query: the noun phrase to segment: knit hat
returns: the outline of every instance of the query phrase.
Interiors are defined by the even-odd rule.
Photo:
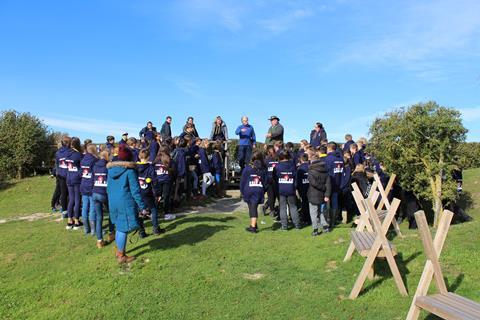
[[[121,161],[133,161],[133,154],[131,150],[127,145],[123,144],[122,143],[119,147],[118,154],[118,159]]]

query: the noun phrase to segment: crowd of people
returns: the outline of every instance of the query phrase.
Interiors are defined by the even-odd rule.
[[[65,218],[67,231],[83,229],[86,235],[96,236],[96,246],[101,249],[105,245],[103,225],[104,213],[108,211],[108,242],[116,241],[116,257],[119,263],[131,262],[134,258],[126,255],[127,234],[136,230],[141,238],[148,237],[145,221],[151,219],[153,236],[166,232],[160,225],[160,214],[168,221],[176,218],[172,208],[180,206],[184,200],[204,201],[208,196],[220,198],[227,197],[224,184],[226,145],[229,139],[227,126],[220,116],[215,118],[209,138],[200,138],[192,116],[188,118],[180,135],[173,137],[171,127],[172,117],[168,116],[158,132],[151,121],[140,131],[137,139],[125,132],[117,144],[113,136],[108,136],[105,144],[95,146],[89,138],[82,144],[79,138],[64,136],[55,157],[56,188],[52,200],[52,210],[60,209]],[[250,223],[246,230],[252,233],[258,232],[258,208],[262,205],[262,215],[270,215],[276,223],[280,223],[280,230],[288,231],[291,224],[297,229],[312,225],[312,237],[331,231],[341,218],[340,212],[345,211],[350,217],[357,214],[351,195],[351,183],[356,181],[364,194],[368,194],[369,182],[368,171],[376,171],[385,182],[388,178],[381,165],[365,153],[366,140],[361,138],[354,142],[351,135],[347,134],[342,145],[327,140],[327,135],[322,123],[316,123],[310,135],[310,141],[302,140],[298,146],[291,142],[284,143],[284,129],[276,115],[269,118],[271,125],[265,137],[265,148],[257,147],[257,138],[253,127],[246,116],[241,118],[241,125],[234,131],[239,140],[237,159],[241,168],[240,192],[249,209]]]

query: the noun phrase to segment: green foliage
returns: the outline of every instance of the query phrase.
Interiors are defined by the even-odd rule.
[[[450,175],[455,166],[455,160],[460,143],[464,142],[467,130],[463,126],[460,115],[457,110],[440,106],[435,102],[417,103],[411,107],[398,109],[388,113],[384,117],[376,119],[370,127],[371,141],[370,149],[380,161],[384,162],[389,171],[397,174],[403,187],[414,192],[422,198],[434,201],[436,206],[441,205],[442,201],[455,199],[456,195],[456,186]],[[439,211],[439,206],[434,210]]]
[[[20,113],[13,110],[3,111],[0,117],[0,171],[5,178],[14,177],[20,178],[24,177],[26,173],[31,172],[37,167],[39,167],[43,164],[48,165],[52,158],[55,148],[55,138],[54,134],[50,133],[41,120],[29,113]]]
[[[480,143],[476,142],[466,142],[462,143],[458,146],[457,152],[458,156],[458,164],[461,169],[480,168]]]

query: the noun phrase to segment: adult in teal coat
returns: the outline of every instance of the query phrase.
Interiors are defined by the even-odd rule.
[[[125,252],[128,233],[139,228],[138,211],[147,209],[140,195],[140,187],[138,181],[138,177],[133,160],[133,153],[125,144],[119,147],[118,157],[119,161],[109,162],[107,165],[108,172],[107,189],[109,205],[110,218],[116,229],[116,234],[115,239],[117,246],[117,259],[119,263],[131,262],[136,258],[125,256]]]

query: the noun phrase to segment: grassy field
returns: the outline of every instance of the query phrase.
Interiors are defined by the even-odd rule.
[[[344,226],[327,235],[311,238],[309,228],[284,232],[274,229],[268,217],[257,236],[244,232],[248,219],[245,213],[233,214],[191,215],[166,224],[167,234],[142,240],[135,238],[128,245],[130,253],[138,256],[138,260],[129,266],[119,267],[113,258],[114,250],[112,245],[100,250],[95,248],[95,240],[81,232],[65,231],[62,223],[51,218],[30,222],[19,221],[0,224],[0,319],[124,319],[131,318],[156,319],[404,319],[419,280],[425,260],[420,240],[415,231],[406,229],[406,224],[401,225],[406,238],[393,240],[400,253],[397,260],[409,291],[410,297],[400,296],[385,262],[376,262],[377,278],[367,282],[359,298],[353,301],[346,299],[365,260],[357,255],[348,263],[342,262],[349,240],[349,227]],[[474,207],[467,212],[475,218],[473,222],[452,226],[441,260],[445,277],[451,290],[480,302],[480,246],[478,232],[480,225],[480,170],[472,170],[465,173],[465,191],[470,192],[474,200]],[[10,216],[17,214],[40,212],[48,208],[48,201],[51,191],[51,182],[46,177],[19,183],[0,192],[0,213]],[[22,192],[27,188],[24,183],[29,185],[30,194]],[[32,188],[35,182],[45,188]],[[10,205],[5,197],[12,197]],[[23,201],[32,201],[27,207]]]

